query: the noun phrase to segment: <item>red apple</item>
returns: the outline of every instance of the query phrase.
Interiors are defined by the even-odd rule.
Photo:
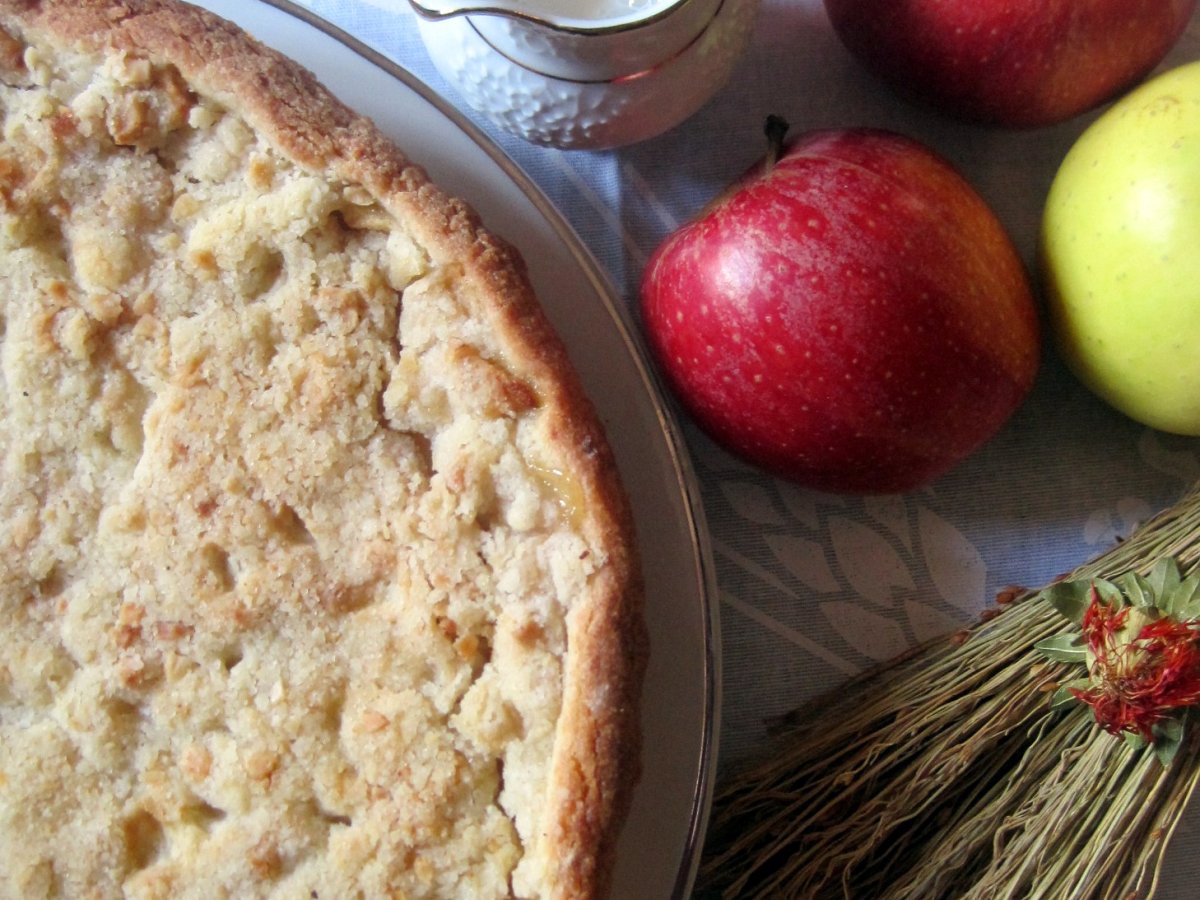
[[[824,0],[828,15],[843,44],[865,65],[903,93],[925,101],[950,114],[1007,126],[1028,127],[1063,121],[1113,97],[1145,76],[1165,55],[1180,36],[1196,6],[1197,0]]]
[[[816,489],[863,493],[902,492],[927,483],[973,451],[1003,425],[1030,390],[1039,360],[1038,319],[1025,269],[1008,236],[986,203],[949,163],[912,139],[879,130],[849,129],[814,133],[786,147],[779,160],[756,167],[696,219],[680,228],[655,250],[641,280],[641,312],[650,347],[671,387],[700,426],[726,448],[779,475]]]

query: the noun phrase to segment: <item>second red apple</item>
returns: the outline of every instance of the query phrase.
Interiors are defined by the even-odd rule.
[[[1115,96],[1151,71],[1177,41],[1195,9],[1198,0],[825,0],[826,10],[837,34],[856,57],[898,90],[956,116],[1011,126],[1037,126],[1065,120]]]
[[[758,166],[726,195],[659,245],[642,280],[642,315],[649,342],[670,385],[698,423],[723,446],[772,472],[819,490],[899,493],[935,479],[993,435],[1020,404],[1032,385],[1039,358],[1038,320],[1024,266],[1002,226],[979,195],[946,161],[912,139],[872,129],[815,133],[791,145],[775,163]]]

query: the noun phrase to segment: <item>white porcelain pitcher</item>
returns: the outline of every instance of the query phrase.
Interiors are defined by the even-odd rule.
[[[759,0],[409,0],[417,14],[422,37],[438,71],[459,91],[466,103],[505,129],[533,142],[567,148],[607,149],[656,136],[688,117],[725,83],[749,36]]]

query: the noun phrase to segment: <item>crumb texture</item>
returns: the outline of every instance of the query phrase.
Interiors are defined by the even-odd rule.
[[[230,104],[204,92],[163,59],[129,50],[57,45],[9,20],[0,36],[0,614],[0,897],[179,898],[509,897],[549,895],[547,849],[538,845],[561,707],[571,611],[605,566],[605,549],[589,539],[570,465],[551,440],[542,391],[507,354],[461,266],[363,186],[296,163]]]

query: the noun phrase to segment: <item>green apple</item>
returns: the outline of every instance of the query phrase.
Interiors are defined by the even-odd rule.
[[[1110,404],[1137,421],[1162,431],[1200,436],[1200,61],[1175,68],[1149,81],[1119,100],[1087,129],[1064,158],[1051,186],[1043,216],[1041,258],[1052,330],[1063,357],[1082,382]]]

